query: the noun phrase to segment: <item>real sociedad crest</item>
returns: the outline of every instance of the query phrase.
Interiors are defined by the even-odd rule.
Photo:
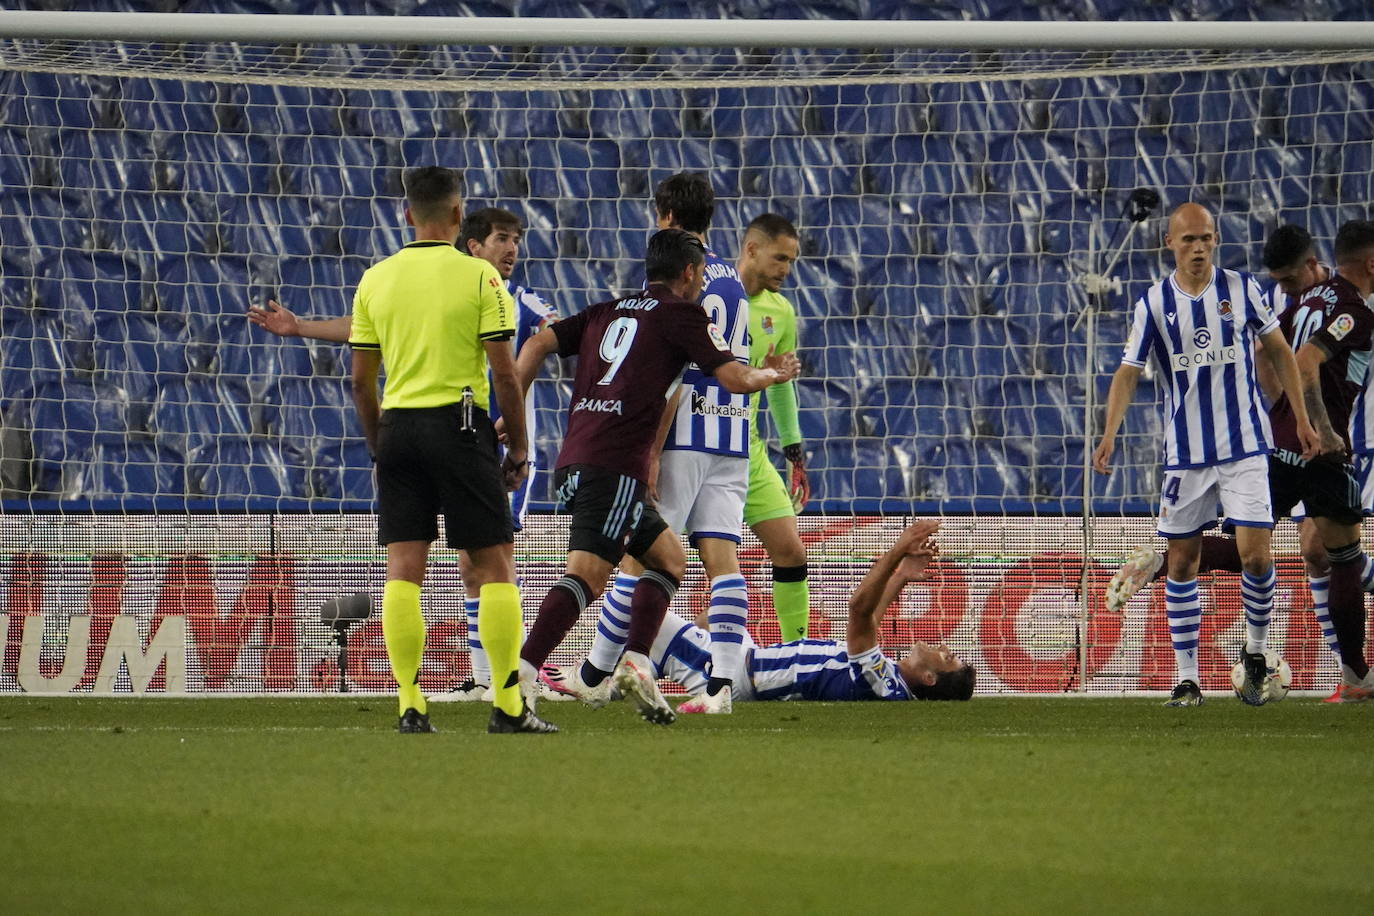
[[[1232,311],[1231,304],[1229,299],[1222,299],[1218,305],[1218,311],[1221,316],[1229,316]]]

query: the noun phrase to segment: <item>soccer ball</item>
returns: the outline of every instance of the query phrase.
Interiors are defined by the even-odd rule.
[[[1285,698],[1288,693],[1292,679],[1291,667],[1277,653],[1271,650],[1264,651],[1266,667],[1266,676],[1262,685],[1259,705],[1269,702],[1278,702]],[[1245,670],[1242,662],[1237,662],[1231,671],[1231,680],[1237,696],[1243,700],[1242,690],[1245,684]]]

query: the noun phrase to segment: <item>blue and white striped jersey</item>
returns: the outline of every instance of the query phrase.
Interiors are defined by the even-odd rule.
[[[910,700],[912,695],[895,664],[876,647],[851,659],[845,649],[833,641],[804,639],[784,644],[754,649],[750,665],[754,690],[758,700],[780,700],[797,699],[819,701]]]
[[[749,449],[749,396],[733,394],[692,364],[684,371],[681,397],[676,416],[663,448],[687,450],[747,458]],[[738,361],[747,365],[749,360],[748,299],[735,268],[708,249],[706,255],[706,281],[700,302]]]
[[[1364,386],[1358,394],[1352,406],[1348,432],[1350,440],[1352,453],[1356,455],[1365,455],[1374,454],[1374,389],[1374,371],[1368,371]],[[1374,296],[1366,302],[1374,309]]]
[[[1278,331],[1278,323],[1252,274],[1217,268],[1208,287],[1196,298],[1180,290],[1172,275],[1155,284],[1137,301],[1122,363],[1142,368],[1148,358],[1154,360],[1161,377],[1170,380],[1165,392],[1166,426],[1164,468],[1168,470],[1213,466],[1272,451],[1272,433],[1256,380],[1254,343],[1258,336]]]
[[[557,318],[554,309],[532,290],[508,281],[507,287],[516,305],[516,328],[514,342],[514,349],[517,356],[524,343]],[[530,472],[519,488],[510,494],[512,515],[516,530],[520,530],[525,516],[532,484],[538,468],[531,466]],[[528,438],[532,445],[535,433],[535,418],[532,391],[526,394],[525,409],[525,419]],[[489,414],[493,421],[500,417],[500,411],[493,391],[490,399]]]

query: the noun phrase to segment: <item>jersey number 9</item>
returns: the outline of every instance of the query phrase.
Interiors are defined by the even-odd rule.
[[[609,367],[598,383],[602,385],[610,384],[620,369],[631,348],[637,329],[637,319],[622,316],[617,318],[608,326],[600,344],[599,354],[603,361],[609,363]]]

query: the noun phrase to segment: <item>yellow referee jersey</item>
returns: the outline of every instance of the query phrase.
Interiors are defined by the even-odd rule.
[[[488,365],[483,341],[511,339],[515,331],[515,306],[497,270],[488,262],[462,253],[446,242],[418,240],[368,269],[361,278],[354,298],[350,346],[356,349],[379,349],[386,375],[381,408],[424,408],[460,402],[464,387],[471,387],[476,405],[483,407],[489,403]]]

